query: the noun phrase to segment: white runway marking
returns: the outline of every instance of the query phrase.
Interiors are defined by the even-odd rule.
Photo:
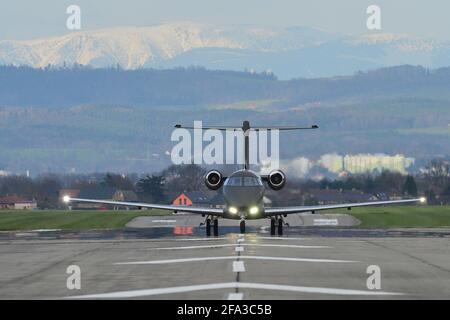
[[[262,237],[257,237],[256,239],[274,240],[307,240],[307,238],[300,238],[284,237],[264,237],[260,236]]]
[[[262,226],[261,228],[260,226],[260,233],[269,233],[268,228],[270,228],[266,226]]]
[[[167,294],[189,292],[206,290],[229,289],[256,289],[294,292],[301,293],[311,293],[337,295],[373,296],[400,295],[404,295],[404,293],[379,291],[342,289],[334,288],[312,287],[296,286],[255,283],[235,282],[230,282],[226,283],[221,283],[197,285],[162,288],[138,290],[124,291],[97,294],[93,294],[67,297],[65,299],[106,299],[110,298],[114,299],[123,298],[129,298]]]
[[[233,272],[244,272],[246,271],[245,266],[243,261],[234,261],[233,264]]]
[[[243,293],[230,293],[229,292],[227,300],[228,299],[229,300],[243,300]]]
[[[162,219],[160,220],[152,220],[152,222],[157,223],[174,223],[178,220],[171,220],[167,219],[167,220]]]
[[[244,250],[245,249],[241,246],[236,246],[235,248],[235,252],[243,252]]]
[[[273,244],[253,244],[249,243],[247,244],[239,243],[237,244],[222,244],[214,245],[216,244],[206,245],[192,246],[170,247],[166,247],[150,248],[150,250],[186,250],[193,249],[214,248],[240,246],[266,247],[274,247],[293,248],[314,249],[333,248],[329,246],[321,246],[295,245]]]
[[[228,247],[237,246],[234,244],[212,244],[210,245],[205,245],[191,246],[171,247],[165,247],[151,248],[148,250],[184,250],[195,249],[214,248]]]
[[[171,239],[171,241],[208,241],[223,240],[227,240],[227,238],[223,237],[216,237],[212,238],[185,238],[175,239]]]
[[[337,226],[338,224],[338,220],[336,219],[314,219],[313,222],[314,225],[317,226]]]
[[[174,259],[160,260],[146,261],[124,262],[113,263],[113,265],[134,265],[163,264],[167,264],[189,262],[208,261],[227,260],[231,260],[236,259],[236,256],[220,256],[216,257],[200,257],[196,258]],[[301,262],[307,262],[330,263],[356,263],[360,261],[343,260],[321,259],[299,258],[281,257],[259,256],[246,256],[244,255],[239,257],[243,259],[266,260],[280,261]]]
[[[240,238],[236,241],[239,243],[243,242],[246,240],[244,238]]]

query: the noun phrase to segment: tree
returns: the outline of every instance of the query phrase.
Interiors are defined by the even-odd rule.
[[[53,209],[58,207],[59,201],[59,191],[62,185],[58,176],[54,175],[49,175],[45,176],[41,176],[35,180],[35,189],[34,197],[37,201],[38,207],[42,209]]]
[[[205,189],[204,181],[205,169],[197,165],[191,164],[186,165],[173,165],[168,168],[162,172],[163,177],[164,176],[166,184],[166,188],[171,191],[177,192],[190,191],[197,191]]]
[[[147,175],[138,181],[137,185],[137,191],[144,199],[158,203],[164,201],[164,191],[163,193],[164,177],[161,175]]]
[[[424,174],[425,179],[430,183],[439,188],[445,188],[446,185],[450,184],[450,161],[443,159],[433,159],[430,163],[425,169]]]
[[[127,176],[118,174],[107,173],[101,184],[104,186],[111,187],[123,190],[133,190],[133,183]]]
[[[436,201],[436,196],[433,190],[431,189],[425,191],[425,196],[427,200],[428,203],[430,204],[434,204]]]
[[[416,197],[418,193],[417,190],[417,186],[414,177],[410,175],[409,174],[406,178],[405,183],[403,188],[403,192],[411,196],[412,196]]]

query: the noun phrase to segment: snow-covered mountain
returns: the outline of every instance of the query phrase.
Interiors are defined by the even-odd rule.
[[[148,67],[204,66],[209,68],[238,70],[251,69],[257,71],[272,71],[281,78],[330,76],[338,74],[351,74],[358,70],[402,64],[418,64],[430,67],[450,66],[450,44],[403,34],[370,33],[357,36],[343,36],[305,27],[277,28],[248,25],[240,26],[220,26],[183,22],[144,27],[124,27],[72,33],[63,36],[26,41],[16,41],[6,40],[0,41],[0,64],[26,65],[37,67],[71,65],[75,63],[97,67],[106,67],[119,65],[127,70]]]

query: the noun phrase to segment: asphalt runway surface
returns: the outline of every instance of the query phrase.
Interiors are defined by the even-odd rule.
[[[139,228],[128,228],[116,231],[81,231],[37,230],[25,232],[0,232],[0,299],[235,299],[450,299],[450,229],[365,230],[352,227],[327,226],[309,227],[292,225],[285,229],[285,235],[272,237],[268,235],[265,220],[248,227],[248,234],[239,235],[237,223],[224,223],[220,236],[207,238],[204,234],[204,229],[193,223],[191,216],[148,217],[161,223],[149,220]],[[74,265],[80,268],[80,289],[68,289],[68,267]],[[380,269],[380,289],[367,285],[371,270]]]

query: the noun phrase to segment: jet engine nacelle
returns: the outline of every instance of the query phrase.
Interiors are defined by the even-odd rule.
[[[216,190],[220,188],[222,186],[224,178],[220,172],[216,170],[212,170],[208,172],[205,177],[205,184],[208,188],[212,190]]]
[[[270,172],[267,178],[267,181],[270,188],[274,190],[279,190],[283,188],[286,182],[286,177],[284,173],[280,170],[275,170],[271,172]]]

